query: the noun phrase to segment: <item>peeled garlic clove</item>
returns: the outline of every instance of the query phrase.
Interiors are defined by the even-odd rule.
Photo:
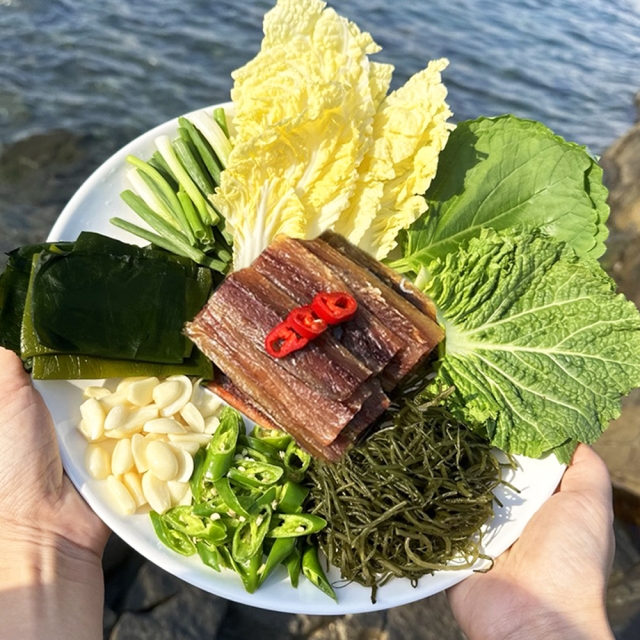
[[[107,413],[109,410],[126,402],[126,393],[121,391],[122,392],[111,393],[98,399]]]
[[[160,441],[152,441],[147,444],[146,451],[146,456],[150,471],[161,480],[167,481],[175,479],[179,471],[179,463],[175,452],[168,444]]]
[[[135,429],[137,428],[141,430],[146,422],[158,418],[159,412],[157,406],[153,404],[142,407],[138,407],[129,411],[124,427],[126,429]]]
[[[192,431],[200,433],[204,432],[205,426],[205,420],[203,416],[194,404],[190,402],[187,402],[180,412],[181,416]]]
[[[192,385],[190,379],[183,375],[179,375],[175,376],[170,376],[166,381],[180,384],[180,392],[176,398],[169,404],[160,409],[160,415],[166,417],[179,413],[189,400],[192,394]]]
[[[117,507],[124,515],[131,515],[135,513],[136,507],[135,501],[123,483],[114,476],[111,475],[107,477],[107,487],[114,500]]]
[[[89,386],[84,389],[83,396],[86,398],[94,398],[98,399],[103,398],[111,394],[111,391],[105,387],[95,386]]]
[[[134,470],[132,470],[124,474],[122,478],[122,482],[129,492],[134,500],[138,509],[148,503],[143,493],[140,475]]]
[[[152,400],[157,405],[160,410],[170,405],[179,398],[183,390],[180,381],[174,380],[165,380],[152,389]]]
[[[192,456],[194,456],[200,448],[201,446],[198,442],[190,441],[181,441],[177,442],[173,441],[170,441],[170,446],[175,450],[179,449],[185,451]]]
[[[148,433],[173,434],[182,434],[186,433],[186,429],[178,422],[172,418],[155,418],[144,423],[143,430]]]
[[[161,514],[168,510],[171,506],[171,498],[168,487],[166,482],[161,480],[150,471],[142,475],[141,484],[144,496],[152,509]]]
[[[132,436],[131,441],[131,448],[135,466],[139,473],[144,473],[149,469],[146,454],[146,447],[148,442],[142,434],[138,433]]]
[[[192,396],[191,401],[199,410],[205,418],[219,411],[223,404],[222,400],[217,396],[207,389],[203,387],[199,384],[194,384],[194,390]]]
[[[205,445],[209,443],[212,437],[211,435],[195,433],[184,433],[180,434],[176,433],[169,433],[167,436],[170,442],[178,443],[185,442],[196,442],[201,446]]]
[[[220,424],[220,420],[217,416],[211,415],[213,416],[208,416],[205,420],[204,433],[208,435],[214,434]]]
[[[100,403],[96,398],[90,398],[80,405],[80,411],[84,425],[81,431],[89,441],[95,441],[101,438],[104,434],[106,418],[104,409]]]
[[[194,461],[192,455],[183,449],[172,449],[178,462],[178,470],[173,480],[180,482],[188,482],[194,470]]]
[[[113,452],[111,462],[111,468],[113,475],[119,476],[123,475],[132,469],[134,465],[134,460],[132,452],[131,440],[127,438],[118,441]]]
[[[173,481],[169,481],[167,484],[172,503],[172,505],[176,506],[184,496],[189,486],[188,482]]]
[[[90,476],[97,480],[103,480],[109,476],[111,472],[111,458],[108,452],[103,447],[98,444],[89,444],[85,453],[85,467]]]
[[[156,377],[148,377],[133,382],[126,388],[127,400],[132,404],[138,406],[145,406],[151,404],[153,400],[153,390],[159,383],[159,379]]]

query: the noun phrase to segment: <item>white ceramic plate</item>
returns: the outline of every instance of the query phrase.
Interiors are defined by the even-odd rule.
[[[76,428],[80,418],[79,407],[83,400],[82,391],[89,381],[37,381],[37,386],[53,416],[59,440],[63,464],[71,480],[92,508],[113,531],[141,554],[167,571],[200,588],[233,601],[277,611],[297,613],[330,615],[365,612],[398,606],[430,596],[449,587],[470,575],[470,571],[446,571],[423,577],[415,589],[408,580],[394,580],[379,590],[376,605],[371,603],[370,590],[354,583],[338,589],[338,605],[305,580],[301,579],[298,589],[292,589],[283,569],[275,574],[254,594],[246,593],[238,576],[229,570],[217,573],[203,565],[197,557],[185,558],[164,547],[156,538],[147,515],[123,517],[112,506],[103,483],[91,479],[84,470],[84,452],[87,444]],[[132,154],[142,158],[149,158],[154,150],[154,139],[161,134],[176,138],[177,118],[151,130],[130,143],[111,157],[84,183],[65,208],[50,233],[49,240],[74,240],[82,230],[90,230],[112,236],[131,243],[136,242],[135,238],[110,224],[109,218],[116,216],[141,224],[120,199],[119,193],[129,187],[125,176],[130,166],[124,161],[127,155]],[[520,490],[518,494],[502,488],[498,496],[504,507],[498,508],[495,519],[488,525],[485,540],[485,552],[496,557],[516,541],[528,521],[555,489],[565,469],[552,457],[545,460],[518,458],[519,469],[507,472],[506,479]],[[339,581],[339,572],[333,568],[328,577],[333,582]]]

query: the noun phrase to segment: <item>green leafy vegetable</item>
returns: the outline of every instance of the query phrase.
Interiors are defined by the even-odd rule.
[[[461,414],[469,421],[488,424],[488,434],[493,444],[504,451],[538,457],[553,449],[561,460],[568,463],[576,441],[592,443],[620,412],[620,397],[640,384],[640,315],[634,305],[615,292],[615,284],[592,258],[578,258],[570,248],[538,232],[502,233],[486,230],[466,248],[430,263],[425,291],[436,302],[446,333],[446,353],[440,363],[437,382],[455,386]]]
[[[34,255],[41,253],[44,249],[64,251],[71,249],[72,243],[58,243],[54,244],[40,244],[24,246],[9,252],[6,269],[0,276],[0,346],[12,350],[20,356],[21,329]]]
[[[565,141],[540,123],[521,119],[509,115],[496,118],[482,118],[457,124],[440,156],[437,174],[425,196],[429,207],[426,213],[405,232],[404,258],[391,265],[398,270],[418,272],[428,261],[445,255],[479,234],[485,227],[500,230],[523,226],[529,229],[540,228],[553,237],[566,242],[581,256],[598,257],[604,253],[607,230],[605,224],[608,214],[606,189],[602,184],[602,170],[584,148]]]

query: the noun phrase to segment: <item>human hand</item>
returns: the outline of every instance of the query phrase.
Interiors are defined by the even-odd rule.
[[[590,447],[580,444],[556,492],[530,520],[518,541],[497,559],[493,568],[485,574],[476,574],[448,590],[449,602],[455,617],[470,640],[563,639],[604,639],[613,638],[606,616],[605,591],[612,564],[614,548],[612,503],[610,478],[605,464]]]
[[[39,393],[34,389],[17,355],[0,347],[0,606],[3,616],[0,638],[21,638],[40,637],[72,639],[97,637],[93,630],[101,632],[103,596],[101,557],[108,535],[108,529],[93,513],[63,473],[54,427],[49,413]],[[35,609],[41,613],[41,619],[33,620]],[[60,619],[71,614],[73,619],[71,627],[68,620]]]

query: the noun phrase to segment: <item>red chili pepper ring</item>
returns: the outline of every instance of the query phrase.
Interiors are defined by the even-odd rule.
[[[299,335],[310,340],[314,339],[323,333],[327,328],[327,323],[321,318],[317,314],[311,305],[306,305],[292,310],[288,316],[287,320]]]
[[[312,304],[312,308],[320,318],[330,325],[334,325],[351,320],[354,316],[358,306],[356,301],[353,296],[345,292],[321,292],[315,295]]]
[[[302,348],[308,343],[308,339],[300,335],[288,321],[279,324],[273,329],[269,333],[265,339],[265,348],[268,354],[276,358],[281,358],[297,350]]]

